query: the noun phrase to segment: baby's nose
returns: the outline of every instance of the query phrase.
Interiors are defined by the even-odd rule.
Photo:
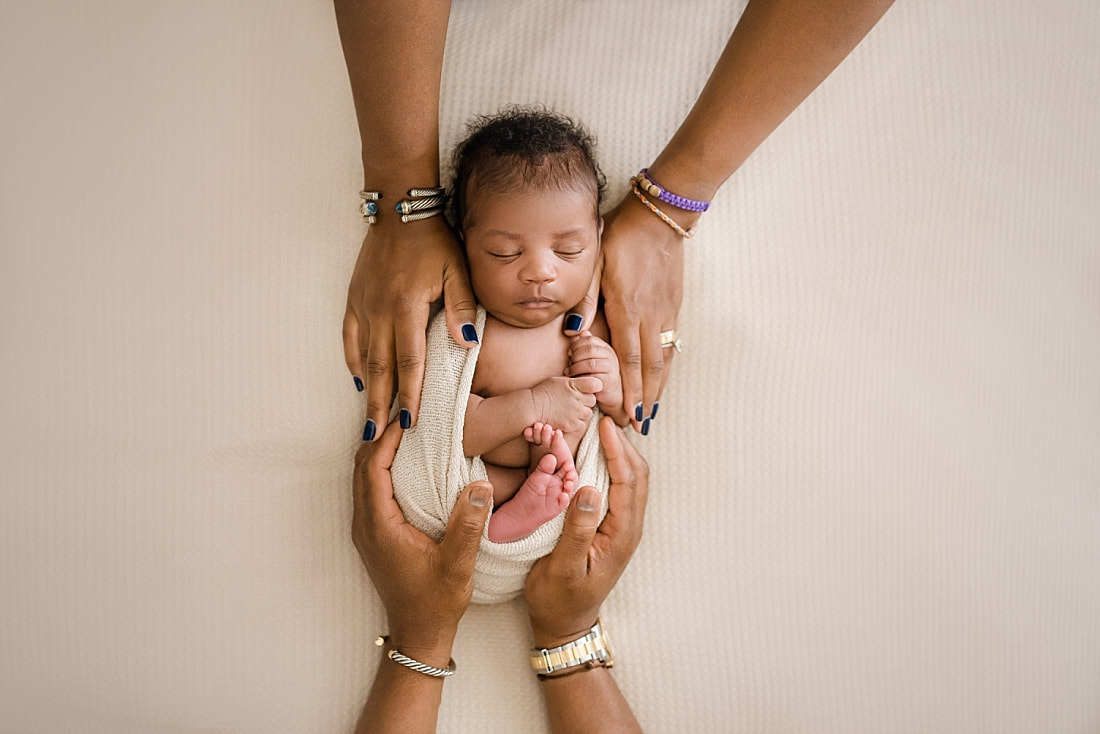
[[[532,257],[521,271],[520,276],[524,282],[548,282],[553,281],[556,276],[556,270],[549,258],[537,257]]]

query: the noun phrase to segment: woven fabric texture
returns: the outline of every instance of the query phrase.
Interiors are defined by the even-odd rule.
[[[463,426],[474,373],[483,340],[486,311],[479,306],[475,325],[479,338],[479,345],[470,349],[457,345],[449,334],[443,312],[435,317],[428,331],[426,365],[423,393],[417,424],[405,432],[391,469],[395,496],[407,520],[434,539],[442,539],[450,514],[462,491],[472,481],[487,479],[486,467],[480,457],[466,458],[463,451]],[[490,540],[486,524],[474,573],[473,602],[483,604],[504,602],[522,593],[527,574],[534,562],[552,551],[562,533],[564,513],[542,525],[529,536],[509,543],[497,543]],[[604,498],[604,512],[609,482],[605,458],[599,444],[597,410],[580,442],[575,457],[579,486],[594,486]]]

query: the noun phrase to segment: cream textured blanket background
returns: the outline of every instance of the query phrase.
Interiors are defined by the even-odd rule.
[[[1049,3],[904,0],[724,188],[689,248],[680,328],[685,344],[652,434],[641,441],[654,469],[645,541],[604,609],[618,659],[615,675],[648,732],[1100,732],[1100,25],[1096,0],[1054,0]],[[0,732],[346,732],[363,700],[376,663],[381,610],[348,538],[350,466],[364,410],[342,363],[339,334],[346,284],[360,238],[358,138],[332,10],[328,2],[65,2],[0,1],[0,416]],[[510,102],[544,102],[588,121],[616,195],[655,154],[691,104],[741,7],[717,0],[456,0],[444,82],[442,132],[449,145],[468,116]],[[522,602],[472,609],[463,621],[440,717],[442,732],[546,731],[540,692],[524,665],[529,640]]]

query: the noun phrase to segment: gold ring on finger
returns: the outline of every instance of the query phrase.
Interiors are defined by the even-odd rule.
[[[678,338],[677,333],[674,329],[663,331],[659,335],[661,342],[661,348],[667,348],[671,347],[675,349],[677,353],[682,352],[682,341]]]

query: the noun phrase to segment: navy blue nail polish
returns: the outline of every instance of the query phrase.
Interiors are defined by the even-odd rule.
[[[400,426],[402,430],[406,430],[410,428],[411,424],[411,414],[409,410],[405,409],[401,409],[399,417]]]
[[[660,403],[659,402],[655,402],[652,409],[650,416],[651,420],[655,419],[657,415]]]
[[[356,388],[358,392],[362,392],[364,390],[364,386],[362,380],[357,376],[353,376],[353,380]]]
[[[647,436],[650,430],[651,419],[647,418],[642,422],[641,431],[641,436]]]
[[[376,433],[376,423],[371,419],[367,419],[362,436],[364,442],[369,442],[374,440]]]
[[[643,407],[642,403],[638,403],[635,408],[635,417],[636,421],[641,422],[643,419]]]
[[[461,331],[464,339],[469,343],[478,343],[478,337],[475,326],[470,323],[466,323],[462,327]]]
[[[583,319],[581,315],[577,314],[570,314],[565,321],[565,331],[579,331],[583,324]]]

